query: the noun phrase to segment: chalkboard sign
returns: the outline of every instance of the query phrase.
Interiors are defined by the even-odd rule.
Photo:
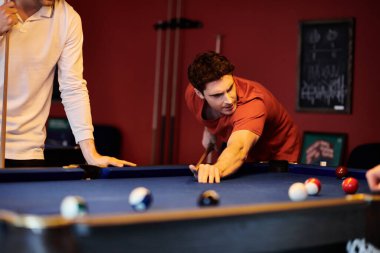
[[[297,111],[347,113],[351,113],[352,70],[353,58],[354,36],[354,19],[345,19],[343,20],[313,21],[304,21],[300,23],[299,46],[299,69],[298,84]]]

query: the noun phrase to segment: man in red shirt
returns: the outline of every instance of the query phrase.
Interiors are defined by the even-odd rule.
[[[234,66],[229,62],[227,58],[214,52],[207,52],[197,56],[188,69],[188,77],[191,84],[187,88],[185,97],[188,108],[205,127],[205,132],[202,142],[205,147],[214,140],[214,135],[228,144],[220,155],[215,164],[202,164],[197,167],[190,165],[190,169],[198,175],[198,183],[219,183],[221,178],[228,176],[236,172],[245,161],[257,161],[286,160],[290,162],[297,162],[300,149],[300,139],[298,129],[285,109],[269,91],[258,83],[234,76],[233,75]]]

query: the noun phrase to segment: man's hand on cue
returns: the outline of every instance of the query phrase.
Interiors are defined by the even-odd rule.
[[[199,183],[220,183],[220,174],[219,170],[216,166],[209,164],[201,164],[197,167],[193,165],[189,165],[189,169],[193,172],[194,176],[197,178]]]

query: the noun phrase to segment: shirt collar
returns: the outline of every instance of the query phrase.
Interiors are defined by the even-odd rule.
[[[52,18],[54,14],[54,5],[50,6],[44,6],[39,10],[40,14],[40,17],[45,18]]]
[[[54,9],[54,5],[52,6],[43,6],[34,14],[28,19],[30,21],[34,21],[42,19],[51,18],[53,17],[55,8]]]

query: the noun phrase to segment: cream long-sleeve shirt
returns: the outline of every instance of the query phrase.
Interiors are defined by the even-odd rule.
[[[45,124],[49,114],[53,87],[54,68],[58,65],[58,75],[62,101],[75,138],[76,142],[93,138],[93,130],[87,86],[86,82],[83,78],[83,62],[82,53],[83,35],[80,17],[76,11],[64,0],[56,1],[55,7],[43,7],[31,17],[24,21],[19,18],[19,23],[13,27],[10,34],[9,55],[8,103],[6,134],[6,159],[43,159],[43,149],[46,136]],[[0,36],[0,95],[2,100],[3,94],[4,74],[5,36]],[[0,5],[4,3],[0,0]]]

